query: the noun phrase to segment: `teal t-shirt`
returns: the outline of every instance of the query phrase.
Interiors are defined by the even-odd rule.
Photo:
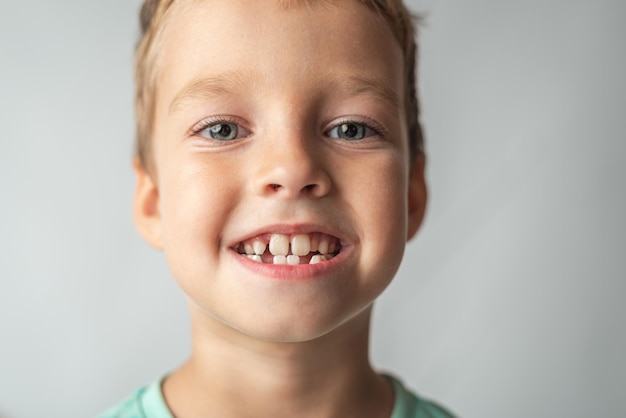
[[[174,418],[166,405],[161,389],[161,381],[157,381],[146,387],[138,390],[127,399],[118,405],[101,414],[98,418]],[[433,402],[422,399],[407,390],[402,383],[393,377],[387,376],[393,385],[395,401],[393,410],[390,418],[455,418],[452,414]]]

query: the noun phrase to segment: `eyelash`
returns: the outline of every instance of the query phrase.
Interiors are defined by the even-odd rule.
[[[374,133],[357,141],[362,141],[366,139],[370,136],[378,136],[384,138],[387,136],[387,131],[383,125],[376,121],[369,118],[360,117],[356,118],[349,117],[345,117],[333,122],[331,127],[324,132],[327,137],[329,132],[341,126],[350,124],[359,125],[371,130]],[[332,138],[335,139],[340,139],[338,138]]]
[[[360,117],[358,118],[344,117],[332,123],[330,127],[324,131],[324,136],[329,136],[329,132],[343,125],[351,124],[363,126],[364,128],[372,131],[372,134],[358,140],[354,140],[355,142],[364,140],[371,136],[378,136],[384,138],[387,136],[387,131],[382,124],[379,123],[372,119]],[[228,116],[215,116],[204,119],[192,127],[189,133],[189,136],[202,136],[201,132],[213,126],[221,124],[235,124],[239,129],[244,131],[250,134],[248,130],[242,126],[240,122],[237,118]],[[339,138],[331,138],[334,139],[341,139]]]
[[[237,118],[228,116],[215,116],[204,119],[192,127],[189,133],[189,136],[200,136],[201,132],[213,126],[221,124],[232,124],[236,125],[240,129],[242,129],[248,133],[247,129],[243,128],[240,122]]]

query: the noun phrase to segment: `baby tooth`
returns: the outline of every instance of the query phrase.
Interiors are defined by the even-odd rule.
[[[252,245],[248,243],[247,243],[245,244],[244,245],[244,250],[247,255],[252,255],[254,254],[254,250]]]
[[[287,256],[287,264],[292,265],[299,265],[300,263],[300,257],[296,255],[291,255]]]
[[[309,264],[316,264],[322,262],[322,256],[317,254],[313,256],[310,261]]]
[[[276,255],[286,256],[289,251],[289,240],[287,236],[280,234],[272,234],[270,240],[269,245],[269,249],[271,254]]]
[[[335,240],[331,240],[329,243],[328,253],[330,254],[334,254],[336,249],[336,242]]]
[[[316,252],[318,251],[319,239],[319,235],[315,233],[316,234],[312,234],[310,238],[310,252]]]
[[[283,255],[275,255],[273,259],[273,264],[278,264],[283,265],[287,264],[287,257]]]
[[[317,251],[321,254],[327,254],[329,249],[329,240],[328,238],[323,236],[323,237],[320,238],[320,240]]]
[[[307,255],[310,251],[310,240],[308,235],[304,234],[298,234],[291,237],[291,251],[293,255],[298,256],[302,256]]]
[[[248,258],[256,262],[262,263],[262,259],[260,255],[249,255]]]
[[[267,245],[263,242],[259,240],[255,240],[253,244],[253,249],[254,253],[258,255],[262,255],[265,251],[267,247]]]

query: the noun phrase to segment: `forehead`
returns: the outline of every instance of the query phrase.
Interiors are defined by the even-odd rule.
[[[328,84],[330,80],[363,80],[363,86],[380,85],[380,97],[403,96],[403,60],[402,51],[385,19],[357,0],[330,1],[274,0],[190,0],[176,3],[168,18],[163,32],[156,64],[160,71],[159,96],[170,101],[193,80],[199,80],[215,74],[238,75],[229,79],[242,87],[287,86],[296,83],[303,87]]]

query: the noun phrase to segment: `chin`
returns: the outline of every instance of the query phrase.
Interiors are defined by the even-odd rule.
[[[340,326],[340,323],[330,323],[327,321],[317,321],[298,319],[293,317],[286,319],[277,318],[273,321],[261,324],[260,322],[247,327],[242,327],[238,330],[251,337],[261,341],[281,343],[300,343],[312,341],[322,337]]]
[[[303,310],[285,315],[275,315],[253,318],[244,326],[233,327],[240,332],[259,341],[279,343],[302,343],[315,341],[333,333],[337,329],[353,325],[357,326],[362,323],[367,331],[368,327],[367,318],[371,309],[366,308],[356,313],[343,312],[333,315],[328,312],[319,311],[312,315],[304,314]],[[365,318],[365,321],[359,321],[358,318]]]

